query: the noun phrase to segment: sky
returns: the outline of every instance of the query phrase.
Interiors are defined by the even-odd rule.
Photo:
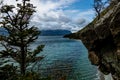
[[[94,19],[95,15],[95,13],[92,6],[93,4],[93,0],[31,0],[31,4],[32,2],[36,8],[36,13],[33,14],[31,21],[31,25],[34,25],[36,26],[41,30],[53,29],[52,30],[58,29],[62,29],[69,30],[73,32],[75,32],[83,28],[84,27]],[[14,0],[4,0],[5,2],[3,3],[8,4],[15,4],[16,1]]]

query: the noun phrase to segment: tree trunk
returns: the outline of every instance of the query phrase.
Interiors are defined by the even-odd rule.
[[[21,74],[24,75],[25,75],[26,67],[25,56],[25,52],[24,47],[21,47],[21,65],[20,63],[21,67]]]
[[[26,67],[26,63],[25,59],[26,59],[25,49],[23,44],[23,40],[21,40],[22,44],[21,49],[21,65],[20,63],[21,69],[21,74],[24,75],[25,75]]]

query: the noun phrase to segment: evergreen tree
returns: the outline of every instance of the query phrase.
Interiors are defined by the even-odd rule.
[[[34,50],[30,49],[30,44],[34,42],[38,37],[40,33],[40,32],[37,27],[31,26],[29,25],[31,17],[35,11],[35,7],[30,2],[30,0],[22,0],[22,3],[18,3],[16,7],[13,5],[3,5],[1,8],[1,13],[3,14],[2,21],[0,22],[2,26],[0,27],[3,27],[8,33],[7,37],[6,35],[1,35],[2,39],[1,41],[2,47],[3,45],[5,49],[0,52],[0,57],[8,57],[8,56],[12,58],[17,62],[18,62],[20,66],[20,70],[22,75],[25,75],[27,66],[31,63],[34,62],[35,62],[42,59],[44,57],[40,57],[36,56],[37,54],[41,52],[44,46],[45,45],[40,45]],[[15,0],[17,1],[19,0]]]

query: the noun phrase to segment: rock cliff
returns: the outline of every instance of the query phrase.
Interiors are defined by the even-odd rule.
[[[107,74],[111,73],[114,80],[120,80],[120,0],[112,0],[113,2],[101,13],[101,17],[98,21],[97,18],[92,22],[89,24],[84,28],[76,33],[73,34],[72,35],[72,36],[74,39],[73,35],[75,34],[75,37],[77,34],[77,39],[81,39],[84,44],[88,50],[89,54],[89,58],[92,64],[98,66],[99,69],[102,73]]]

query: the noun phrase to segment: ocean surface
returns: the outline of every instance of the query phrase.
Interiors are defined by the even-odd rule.
[[[42,76],[49,76],[53,78],[53,80],[65,80],[63,79],[70,80],[99,80],[98,77],[97,72],[97,68],[95,66],[91,65],[90,61],[88,59],[88,52],[87,50],[80,40],[75,40],[64,38],[61,36],[40,36],[38,39],[32,46],[34,48],[39,44],[44,44],[45,46],[43,50],[38,56],[44,56],[44,59],[37,63],[38,67],[35,69],[40,72]]]

